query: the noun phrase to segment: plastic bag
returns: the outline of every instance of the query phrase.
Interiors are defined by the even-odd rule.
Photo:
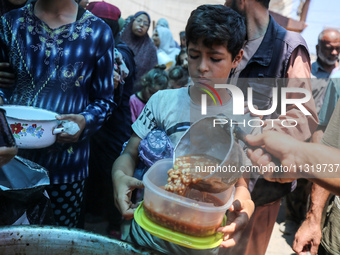
[[[46,170],[38,164],[23,158],[16,156],[14,159],[0,169],[0,225],[11,225],[38,224],[51,225],[55,223],[53,213],[48,195],[44,187],[50,184],[49,178]]]
[[[139,156],[140,161],[134,173],[134,177],[142,181],[144,175],[149,168],[156,162],[161,159],[168,158],[172,158],[173,154],[173,147],[171,142],[169,138],[164,131],[160,128],[156,128],[149,132],[147,136],[141,141],[138,148]]]

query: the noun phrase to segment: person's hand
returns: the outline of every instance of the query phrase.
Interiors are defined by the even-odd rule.
[[[302,224],[295,235],[295,239],[293,245],[293,250],[299,255],[307,255],[307,251],[310,251],[311,255],[316,255],[318,251],[318,249],[321,239],[321,228],[320,223],[313,221],[313,217],[309,218],[307,218]]]
[[[77,142],[86,125],[86,121],[84,116],[80,114],[63,114],[65,115],[60,115],[56,116],[56,119],[59,120],[66,120],[75,122],[79,127],[80,129],[76,134],[72,135],[69,134],[65,132],[63,132],[57,135],[57,142],[62,143],[73,143]]]
[[[248,149],[247,153],[249,158],[254,165],[259,167],[262,172],[264,178],[269,181],[279,182],[283,183],[287,182],[291,182],[296,179],[300,177],[300,173],[297,168],[296,156],[299,150],[299,146],[301,142],[285,134],[273,131],[269,131],[262,134],[256,135],[247,135],[246,138],[247,142],[252,146],[260,146],[264,148],[266,152],[261,148],[254,150]],[[276,166],[274,162],[272,162],[272,156],[276,157],[280,161],[283,166]],[[277,169],[280,171],[266,171],[269,169]]]
[[[0,147],[0,167],[4,166],[5,165],[10,162],[17,153],[18,152],[18,148],[16,146],[14,147]]]
[[[312,135],[311,142],[316,143],[321,143],[321,140],[324,134],[325,128],[326,127],[322,127],[322,128],[319,129],[319,127]]]
[[[0,88],[10,88],[14,85],[15,81],[15,74],[10,71],[9,72],[10,64],[6,62],[0,62]]]
[[[118,86],[120,82],[120,76],[118,72],[114,71],[114,88],[116,89]]]
[[[251,112],[250,111],[248,104],[248,103],[246,100],[244,103],[244,114],[246,114],[250,112],[250,115],[253,117],[258,117],[262,120],[263,119],[263,115],[258,115]],[[258,107],[255,105],[253,105],[256,110],[258,110]]]
[[[132,191],[137,188],[142,188],[144,187],[143,182],[133,177],[126,175],[123,173],[119,171],[117,171],[114,176],[113,178],[114,196],[114,200],[116,208],[118,209],[124,218],[128,220],[133,218],[134,212],[138,206],[138,204],[133,204],[131,201]]]
[[[224,234],[222,243],[221,243],[220,247],[227,248],[235,246],[240,239],[243,232],[254,210],[254,204],[252,200],[245,200],[241,201],[239,200],[235,200],[232,205],[229,209],[227,215],[227,225],[223,227],[218,228],[217,231]]]

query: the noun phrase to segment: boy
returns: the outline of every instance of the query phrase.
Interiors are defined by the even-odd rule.
[[[157,127],[163,128],[175,146],[191,123],[204,117],[201,113],[201,95],[206,93],[201,90],[212,87],[216,84],[226,84],[231,69],[236,67],[242,58],[243,51],[241,49],[245,36],[245,26],[240,15],[225,6],[219,5],[203,5],[193,11],[187,23],[186,32],[188,51],[188,69],[194,85],[173,90],[162,90],[152,96],[139,117],[132,126],[134,132],[121,156],[114,163],[112,173],[115,201],[116,205],[126,219],[132,218],[134,210],[130,200],[132,190],[143,187],[143,183],[132,177],[138,160],[138,147],[141,141],[152,130]],[[253,211],[254,205],[250,197],[245,181],[242,177],[235,185],[236,190],[234,202],[228,213],[228,220],[233,222],[228,225],[217,230],[225,234],[221,246],[226,248],[234,246]],[[133,221],[128,239],[133,240],[142,246],[148,246],[167,254],[189,254],[191,250],[187,248],[170,243],[149,234]],[[221,100],[221,105],[215,106],[211,98],[207,96],[207,108],[209,115],[216,115],[221,113],[232,116],[232,106],[229,93],[224,89],[215,89]],[[201,250],[205,254],[217,253],[219,248],[208,250]],[[195,254],[201,251],[194,250]]]

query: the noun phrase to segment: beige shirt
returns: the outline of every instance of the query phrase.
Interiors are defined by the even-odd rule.
[[[339,131],[340,123],[340,100],[339,100],[334,111],[332,115],[329,123],[322,138],[321,142],[326,145],[329,146],[340,149],[340,129]]]

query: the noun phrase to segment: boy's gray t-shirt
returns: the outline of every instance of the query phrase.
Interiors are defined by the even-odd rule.
[[[184,133],[190,126],[194,122],[205,117],[201,115],[201,106],[194,103],[190,98],[188,91],[189,87],[184,87],[179,89],[172,89],[159,91],[151,97],[138,118],[132,125],[133,130],[141,139],[145,138],[150,131],[157,127],[162,128],[167,134],[174,146],[176,145]],[[251,119],[257,119],[260,123],[260,119],[251,117],[249,113],[244,115],[233,115],[233,104],[231,99],[225,105],[207,106],[207,116],[213,116],[223,113],[227,118],[231,119],[235,122],[243,123],[245,121],[246,125],[240,124],[239,127],[247,133],[258,134],[263,130],[259,127],[255,128],[248,125],[248,121]],[[260,126],[259,123],[251,122],[251,126]]]
[[[133,131],[143,140],[151,130],[157,127],[161,128],[166,132],[174,147],[192,123],[206,116],[201,116],[201,106],[193,103],[189,95],[188,87],[184,87],[179,89],[163,90],[158,92],[152,96],[139,116],[132,126]],[[127,241],[138,243],[139,245],[152,248],[167,254],[218,254],[219,248],[217,247],[213,249],[205,250],[196,250],[183,247],[161,239],[152,235],[143,229],[134,221],[131,226],[130,233],[127,238]],[[244,119],[247,124],[250,119],[255,119],[248,114],[242,115],[233,115],[232,100],[230,100],[225,105],[219,106],[207,106],[207,111],[211,117],[221,113],[236,122],[243,123]],[[254,128],[247,125],[239,126],[247,133],[256,134],[261,133],[262,129],[260,127]],[[251,165],[250,161],[247,157],[246,165]],[[252,126],[259,125],[255,122],[252,122]],[[259,118],[254,118],[259,120]]]

